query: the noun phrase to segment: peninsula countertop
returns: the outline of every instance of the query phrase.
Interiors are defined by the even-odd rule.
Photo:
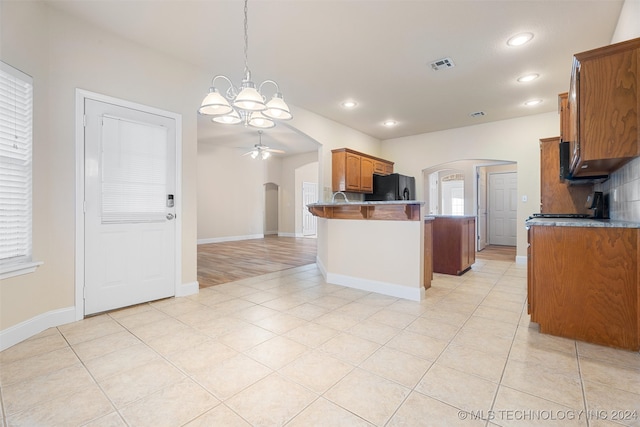
[[[396,200],[392,201],[359,201],[347,202],[343,201],[327,202],[321,202],[309,204],[307,206],[311,214],[320,218],[335,219],[368,220],[414,221],[419,221],[421,218],[420,211],[425,202],[414,200]]]

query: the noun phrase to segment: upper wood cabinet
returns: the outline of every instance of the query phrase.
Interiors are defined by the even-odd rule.
[[[342,191],[362,193],[373,193],[373,174],[385,175],[393,173],[393,162],[378,158],[346,148],[332,150],[332,191]]]
[[[558,99],[558,110],[560,117],[560,141],[569,141],[569,127],[570,120],[569,115],[568,96],[568,92],[559,94]]]
[[[573,213],[586,214],[590,213],[585,204],[588,196],[593,190],[593,184],[570,185],[560,180],[559,167],[559,149],[560,137],[540,139],[540,162],[541,168],[540,172],[541,182],[541,200],[540,213]]]
[[[639,103],[638,91],[640,75],[640,38],[638,38],[574,55],[570,89],[568,97],[569,136],[571,156],[571,171],[575,177],[605,175],[615,170],[633,158],[640,155],[639,134]]]

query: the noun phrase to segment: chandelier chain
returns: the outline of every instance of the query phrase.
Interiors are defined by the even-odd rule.
[[[249,44],[248,37],[248,0],[245,0],[244,5],[244,51],[245,71],[245,75],[248,75],[250,73],[248,63],[248,42]]]

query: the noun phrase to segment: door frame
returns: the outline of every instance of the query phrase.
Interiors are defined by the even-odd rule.
[[[123,107],[137,110],[169,118],[175,121],[176,134],[175,155],[176,186],[175,207],[176,216],[174,221],[175,227],[175,275],[174,279],[175,287],[175,297],[186,294],[182,288],[182,166],[182,116],[179,114],[105,95],[76,88],[75,107],[75,180],[76,184],[75,193],[75,320],[80,320],[84,318],[85,256],[85,227],[84,204],[85,181],[84,116],[84,106],[86,98]]]

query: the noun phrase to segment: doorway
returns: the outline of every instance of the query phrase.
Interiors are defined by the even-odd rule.
[[[513,172],[507,173],[489,173],[489,201],[488,206],[489,214],[489,244],[511,246],[516,246],[517,242],[517,173]]]
[[[278,221],[279,216],[278,203],[278,196],[279,188],[277,184],[269,182],[265,184],[265,208],[264,231],[263,235],[278,235],[279,226]]]
[[[314,182],[303,182],[302,195],[302,200],[303,204],[302,209],[302,231],[303,237],[315,236],[317,233],[317,217],[311,214],[306,205],[317,202],[318,198],[318,185]]]
[[[79,127],[76,134],[76,157],[78,165],[76,239],[76,317],[79,319],[87,315],[176,295],[180,281],[180,213],[180,171],[178,159],[180,150],[179,132],[181,117],[175,114],[113,98],[78,90],[76,98]]]

